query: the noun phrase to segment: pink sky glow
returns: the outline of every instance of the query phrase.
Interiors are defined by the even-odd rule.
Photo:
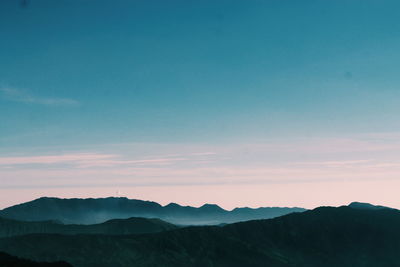
[[[256,144],[241,144],[212,146],[208,145],[156,144],[130,144],[103,146],[94,153],[92,148],[85,150],[50,154],[14,155],[0,155],[0,171],[1,183],[0,206],[4,207],[43,196],[74,197],[102,197],[113,196],[117,190],[125,197],[152,200],[164,204],[171,202],[196,206],[209,202],[218,204],[225,208],[229,209],[239,206],[302,206],[308,208],[324,205],[339,205],[354,201],[365,201],[397,207],[397,192],[393,188],[400,187],[400,145],[397,138],[390,137],[386,141],[380,137],[379,142],[369,136],[356,139],[330,139],[275,141]]]

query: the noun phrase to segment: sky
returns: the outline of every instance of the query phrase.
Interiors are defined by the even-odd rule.
[[[214,203],[226,208],[272,206],[299,206],[309,208],[324,205],[344,205],[356,200],[400,208],[398,192],[395,188],[400,188],[400,51],[400,21],[398,17],[400,1],[342,0],[333,1],[317,0],[212,1],[172,0],[114,0],[32,0],[28,1],[2,0],[0,4],[0,208],[44,196],[69,197],[98,197],[117,196],[156,201],[164,205],[173,202],[185,205],[199,206],[205,203]]]

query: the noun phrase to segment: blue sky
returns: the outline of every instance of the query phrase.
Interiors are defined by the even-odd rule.
[[[399,169],[392,170],[390,174],[379,172],[372,177],[358,165],[397,164],[399,136],[400,92],[399,88],[400,44],[398,12],[400,5],[399,1],[327,1],[319,0],[293,1],[154,1],[30,0],[25,8],[13,0],[5,0],[0,3],[0,130],[0,163],[3,167],[3,190],[12,196],[22,188],[31,188],[31,196],[65,187],[84,188],[101,184],[88,174],[67,172],[84,168],[99,169],[91,161],[101,159],[112,171],[104,176],[114,188],[124,188],[128,197],[152,198],[167,185],[173,192],[188,183],[176,179],[178,170],[195,169],[199,161],[216,172],[186,173],[194,192],[202,191],[199,185],[211,187],[216,179],[230,193],[227,185],[248,184],[250,194],[261,184],[271,186],[281,181],[308,180],[308,188],[339,175],[344,169],[331,170],[326,165],[354,164],[343,179],[353,183],[352,173],[361,187],[364,180],[374,180],[384,188],[393,186],[380,181],[388,176],[394,184]],[[120,176],[113,171],[122,165],[137,164],[141,160],[161,160],[180,153],[181,160],[168,161],[171,165],[157,165],[157,170],[167,175],[156,181],[158,189],[132,192],[133,185],[155,186],[151,179],[142,177],[161,175],[153,173]],[[285,201],[279,198],[266,200],[261,197],[240,202],[233,200],[235,190],[224,199],[211,199],[227,206],[276,204],[295,205],[301,197]],[[319,174],[301,165],[301,175],[292,173],[297,162],[322,163]],[[257,180],[249,179],[249,172],[264,167],[287,172],[281,176],[268,174],[266,169],[257,174]],[[349,197],[332,197],[329,203],[337,204],[359,195],[349,190]],[[175,201],[193,204],[209,201],[199,196],[188,201],[185,195]],[[310,206],[325,204],[324,200],[316,197],[303,204]],[[372,192],[358,197],[364,200],[375,200]],[[88,178],[83,187],[74,177]],[[167,203],[170,196],[164,194],[158,201]],[[59,161],[49,163],[47,157],[59,157]],[[229,174],[236,167],[247,169]],[[96,195],[96,189],[81,196]],[[4,197],[3,202],[19,201]],[[385,201],[392,204],[395,195]],[[64,195],[60,190],[49,194]],[[63,173],[51,174],[56,169]]]

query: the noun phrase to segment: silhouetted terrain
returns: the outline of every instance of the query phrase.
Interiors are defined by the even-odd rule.
[[[65,262],[55,262],[51,263],[45,262],[36,262],[29,260],[23,259],[13,256],[7,254],[2,252],[0,252],[0,266],[3,267],[72,267],[71,265]]]
[[[152,234],[116,236],[92,235],[61,235],[39,234],[0,239],[0,249],[15,255],[41,261],[65,260],[77,267],[86,266],[205,266],[263,266],[286,267],[292,266],[303,267],[359,267],[378,267],[400,266],[400,212],[392,209],[363,209],[346,206],[340,208],[324,207],[300,213],[295,213],[268,220],[257,220],[226,225],[222,227],[210,226],[189,227]]]
[[[152,233],[175,229],[178,227],[176,226],[158,219],[139,218],[119,219],[114,219],[100,224],[86,225],[66,225],[52,221],[43,221],[33,222],[19,221],[11,219],[0,218],[0,237],[4,237],[34,233],[47,233],[70,234],[101,234],[116,235],[131,234]]]
[[[391,209],[391,208],[383,206],[375,205],[373,205],[369,203],[355,202],[353,202],[349,204],[349,208],[350,207],[358,209],[370,209],[374,210],[381,209]]]
[[[10,207],[0,211],[0,217],[26,221],[34,221],[57,220],[64,223],[71,224],[89,224],[100,223],[111,219],[120,218],[140,217],[151,218],[158,218],[174,224],[189,225],[199,225],[229,223],[257,219],[266,219],[281,216],[293,212],[298,212],[306,210],[301,208],[260,208],[256,209],[246,208],[237,208],[232,211],[225,210],[216,205],[206,204],[199,208],[183,206],[173,203],[166,206],[162,206],[155,202],[146,201],[123,198],[80,199],[79,199],[40,198],[33,201]]]

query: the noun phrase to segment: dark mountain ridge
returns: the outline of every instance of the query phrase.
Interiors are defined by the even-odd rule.
[[[287,267],[291,266],[302,267],[377,267],[387,267],[400,266],[400,211],[392,209],[362,209],[343,206],[338,208],[324,207],[300,213],[294,213],[273,219],[249,221],[231,224],[222,227],[212,226],[194,226],[152,234],[122,236],[74,235],[76,236],[39,234],[0,239],[0,249],[12,254],[36,260],[65,260],[77,267],[128,266],[172,266],[233,267],[252,266]]]
[[[72,267],[71,265],[65,262],[36,262],[29,260],[23,259],[1,252],[0,253],[0,266],[3,267]]]
[[[87,225],[63,224],[52,221],[19,221],[12,219],[0,218],[0,237],[5,237],[37,233],[69,234],[99,234],[116,235],[133,234],[152,233],[175,229],[179,227],[163,221],[159,219],[140,218],[116,219],[111,220],[98,224]]]
[[[349,207],[360,209],[371,209],[375,210],[380,209],[392,209],[390,208],[385,206],[375,205],[369,203],[357,202],[353,202],[349,204]]]
[[[75,199],[65,199],[44,197],[31,201],[0,210],[0,217],[25,221],[33,221],[56,220],[68,224],[89,224],[100,223],[111,219],[136,217],[153,218],[158,218],[174,224],[189,225],[200,225],[229,223],[257,219],[266,219],[284,215],[293,212],[300,212],[306,210],[301,208],[260,208],[256,209],[242,208],[237,208],[232,211],[225,210],[216,205],[210,204],[206,204],[198,208],[187,206],[183,206],[173,203],[163,206],[155,202],[123,198]]]

